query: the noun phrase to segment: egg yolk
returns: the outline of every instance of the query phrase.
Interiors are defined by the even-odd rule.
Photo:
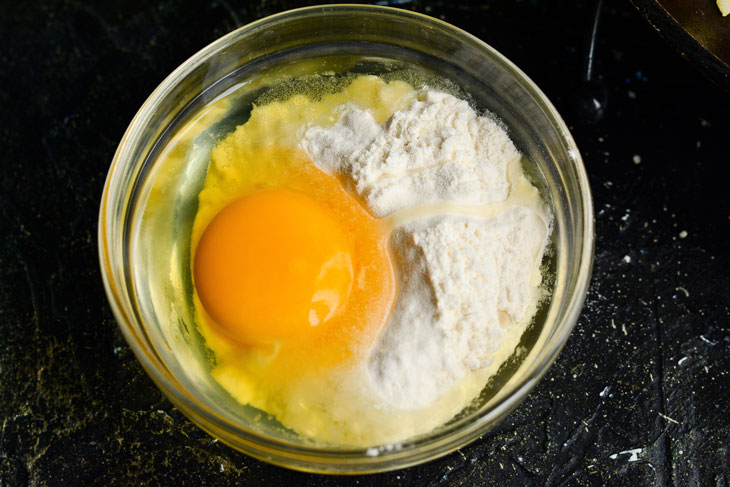
[[[208,347],[215,352],[215,379],[228,385],[238,399],[269,411],[276,410],[272,403],[282,400],[282,389],[299,383],[305,377],[324,377],[329,369],[347,367],[363,360],[386,322],[395,294],[395,278],[388,248],[389,224],[372,217],[357,198],[353,197],[336,177],[317,168],[303,151],[267,145],[244,151],[222,142],[214,151],[204,187],[199,196],[198,212],[191,237],[191,269],[195,292],[193,296],[200,329]]]
[[[340,311],[347,300],[353,283],[353,243],[343,230],[334,213],[327,205],[301,192],[288,189],[270,189],[246,196],[231,203],[216,215],[204,231],[198,244],[194,265],[194,278],[200,300],[208,314],[233,338],[244,343],[256,344],[277,343],[294,339],[315,327],[326,326],[328,321]]]

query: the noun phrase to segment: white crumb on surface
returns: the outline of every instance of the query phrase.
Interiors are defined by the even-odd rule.
[[[634,462],[639,460],[639,454],[643,453],[643,448],[637,448],[633,449],[618,452],[620,453],[610,455],[609,458],[613,459],[617,459],[619,455],[629,455],[628,462]]]

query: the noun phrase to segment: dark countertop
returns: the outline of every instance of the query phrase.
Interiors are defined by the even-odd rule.
[[[142,101],[171,70],[215,38],[254,19],[305,3],[286,0],[180,2],[127,0],[113,4],[61,0],[49,2],[0,2],[0,480],[0,485],[489,485],[615,485],[730,486],[730,200],[728,185],[730,154],[730,94],[715,87],[665,44],[627,0],[606,2],[600,27],[592,85],[579,84],[593,2],[489,0],[459,3],[398,0],[392,3],[442,18],[473,33],[500,50],[531,76],[563,113],[583,153],[595,200],[597,237],[594,276],[585,309],[563,353],[542,382],[503,424],[462,450],[422,466],[379,475],[352,478],[315,476],[289,471],[248,458],[213,440],[176,411],[146,376],[116,327],[101,285],[96,246],[97,216],[103,181],[118,141]],[[579,108],[587,93],[607,95],[604,116],[593,124]]]

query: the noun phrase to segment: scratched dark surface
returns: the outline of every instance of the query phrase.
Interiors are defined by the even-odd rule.
[[[667,46],[626,0],[606,2],[600,25],[592,83],[580,83],[593,3],[560,0],[452,2],[403,1],[399,6],[438,16],[477,35],[507,55],[541,86],[566,118],[583,153],[595,198],[597,239],[594,277],[585,309],[565,350],[541,384],[503,424],[462,450],[429,464],[396,472],[353,478],[316,476],[292,472],[250,459],[212,440],[176,411],[147,377],[119,333],[102,290],[97,261],[96,222],[102,184],[115,147],[137,108],[168,72],[212,40],[246,22],[301,4],[293,1],[123,1],[115,3],[73,1],[0,3],[0,486],[45,485],[533,485],[730,486],[730,202],[728,177],[730,158],[730,95],[711,84]],[[592,95],[603,104],[603,112],[585,112]]]

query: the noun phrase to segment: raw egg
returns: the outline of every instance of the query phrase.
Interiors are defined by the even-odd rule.
[[[311,372],[317,374],[330,367],[362,359],[386,321],[395,292],[395,279],[388,248],[386,224],[372,217],[357,198],[347,192],[338,179],[321,171],[301,151],[269,148],[243,154],[233,151],[220,151],[218,155],[237,158],[229,164],[219,164],[227,170],[236,169],[236,173],[227,172],[225,180],[213,172],[208,175],[209,181],[220,180],[221,184],[210,185],[201,199],[207,208],[216,207],[193,241],[192,267],[195,290],[203,311],[204,337],[215,352],[219,369],[225,364],[232,364],[241,383],[244,376],[258,383],[259,391]]]
[[[346,234],[333,211],[324,204],[301,192],[288,189],[273,189],[246,196],[228,205],[209,224],[199,242],[194,266],[198,293],[202,303],[212,318],[234,338],[245,343],[273,343],[298,337],[317,326],[324,326],[340,309],[348,298],[353,280],[353,250],[350,236]]]

